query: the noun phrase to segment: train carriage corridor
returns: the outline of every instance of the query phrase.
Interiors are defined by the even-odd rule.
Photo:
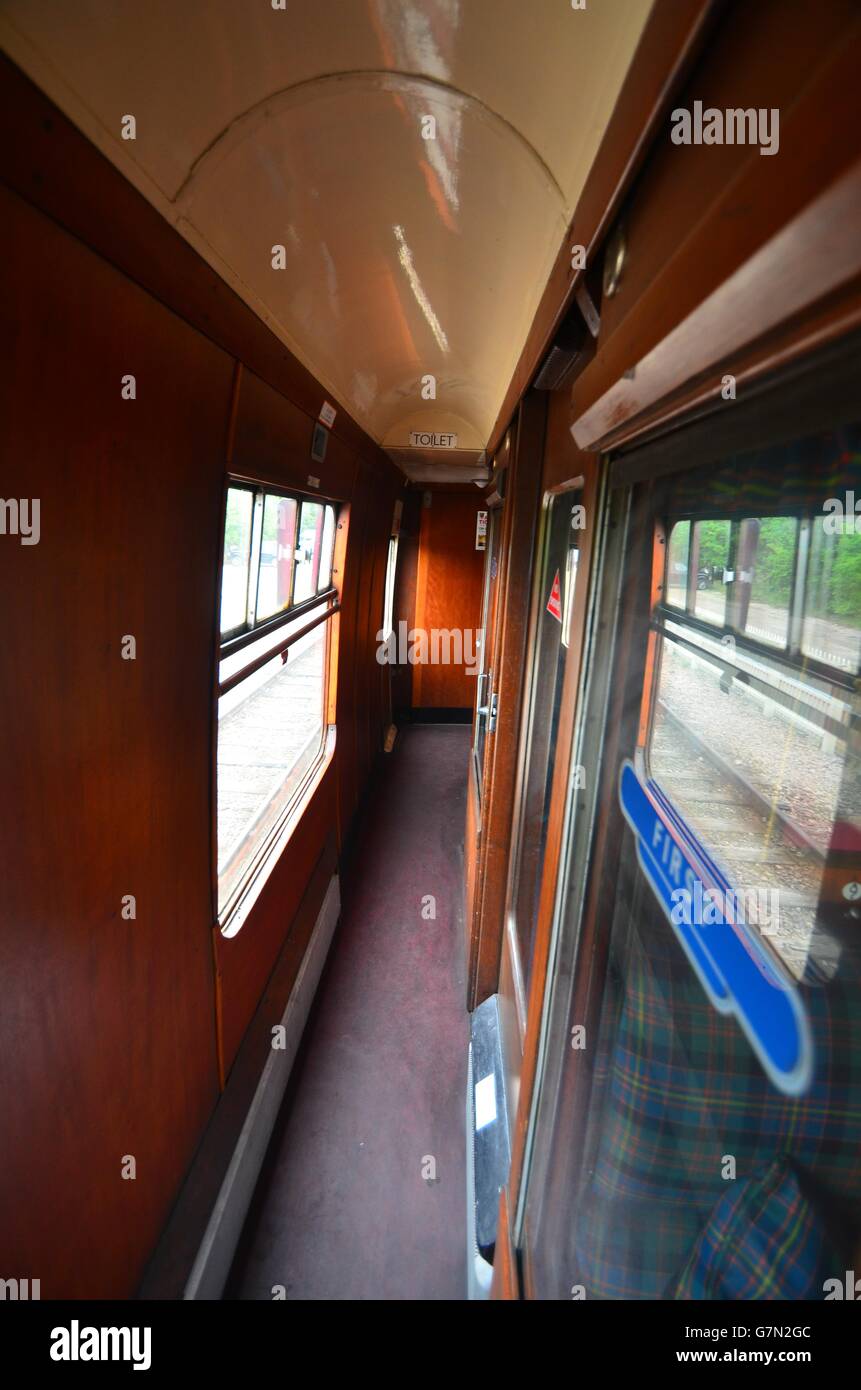
[[[462,854],[469,728],[457,725],[408,726],[399,737],[370,799],[345,881],[339,944],[322,979],[299,1060],[228,1289],[237,1298],[268,1299],[280,1284],[290,1299],[458,1299],[465,1296],[464,1109],[468,1023],[463,1007],[464,985]]]
[[[428,1305],[555,1301],[568,1305],[575,1379],[588,1358],[620,1376],[696,1361],[827,1364],[857,1349],[834,1303],[861,1302],[861,130],[859,0],[50,0],[0,0],[0,1301],[11,1364],[98,1362],[247,1381],[299,1342],[307,1304]],[[370,1322],[360,1338],[323,1336],[324,1355],[373,1344]],[[451,1360],[450,1338],[414,1339]]]

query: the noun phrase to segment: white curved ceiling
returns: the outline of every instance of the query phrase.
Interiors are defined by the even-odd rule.
[[[459,453],[434,455],[441,462],[485,447],[547,280],[653,0],[588,0],[585,11],[560,0],[288,0],[283,10],[261,0],[1,0],[0,39],[9,54],[146,195],[376,439],[404,463],[412,430],[456,433]],[[125,115],[135,116],[136,139],[120,138]],[[273,268],[273,247],[281,246],[283,268]]]

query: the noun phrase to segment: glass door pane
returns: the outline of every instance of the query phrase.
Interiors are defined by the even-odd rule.
[[[796,621],[795,595],[826,592],[814,616],[834,623],[837,583],[827,581],[814,536],[831,495],[861,496],[861,427],[723,460],[652,484],[613,494],[582,755],[587,767],[602,767],[590,808],[574,822],[559,917],[524,1209],[530,1271],[537,1297],[624,1299],[822,1299],[856,1265],[861,1227],[861,706],[853,651],[834,626],[813,668],[804,653],[777,650]],[[652,558],[679,518],[693,517],[692,573],[705,581],[689,614],[641,599],[670,576],[651,573]],[[845,632],[861,627],[861,570],[846,564],[840,591]],[[703,626],[724,621],[724,607],[733,624],[729,644]],[[792,460],[816,457],[819,469],[792,476]],[[671,545],[667,565],[683,563]],[[798,545],[813,526],[813,544]]]
[[[526,715],[526,770],[519,810],[509,889],[509,911],[513,917],[527,991],[540,894],[543,858],[546,840],[562,691],[578,565],[580,529],[576,524],[582,513],[579,489],[552,496],[545,515],[544,539],[539,574],[536,644]]]
[[[252,519],[254,494],[251,489],[230,486],[228,490],[225,519],[222,578],[220,629],[222,635],[239,629],[246,624],[248,605],[248,583],[252,530]]]
[[[290,591],[293,572],[297,504],[295,499],[268,493],[264,499],[260,561],[258,581],[256,619],[259,623],[284,610],[291,601]]]

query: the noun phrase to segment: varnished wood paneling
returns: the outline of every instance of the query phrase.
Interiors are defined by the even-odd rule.
[[[484,553],[475,549],[477,513],[484,505],[481,495],[475,490],[471,493],[429,491],[430,505],[422,503],[416,593],[416,628],[431,634],[432,630],[469,630],[473,633],[479,628]],[[465,664],[428,663],[414,665],[413,684],[413,708],[470,708],[474,705],[476,677],[466,673]]]
[[[127,1296],[133,1291],[218,1097],[217,1036],[228,1073],[336,824],[336,787],[347,786],[345,830],[382,737],[380,668],[366,668],[392,505],[403,479],[377,447],[340,411],[324,465],[309,467],[310,417],[323,393],[244,306],[34,89],[5,65],[0,124],[16,128],[4,143],[4,175],[30,202],[5,189],[2,330],[13,356],[0,386],[4,496],[40,497],[42,536],[38,547],[0,536],[0,573],[9,594],[0,694],[8,714],[0,734],[3,797],[0,836],[4,864],[0,1045],[8,1062],[0,1081],[0,1142],[5,1180],[0,1197],[2,1275],[41,1278],[43,1296]],[[223,495],[230,466],[250,477],[301,488],[313,470],[324,494],[344,501],[344,526],[354,509],[367,520],[351,538],[344,571],[335,758],[238,936],[225,940],[213,923],[214,690]],[[122,661],[119,643],[127,633],[137,640],[137,660]],[[136,376],[137,399],[121,400],[122,375]],[[136,921],[121,918],[122,895],[137,897]],[[135,1182],[120,1177],[124,1154],[138,1160]],[[185,322],[140,286],[174,301]]]
[[[487,762],[477,895],[474,906],[475,926],[469,969],[471,997],[476,1005],[498,989],[504,911],[526,659],[534,544],[538,517],[547,396],[533,391],[521,405],[507,474],[494,658],[494,689],[498,697],[497,729],[487,737]]]
[[[336,433],[329,432],[325,459],[322,463],[312,459],[310,451],[314,421],[290,400],[281,395],[247,369],[242,375],[230,470],[237,475],[338,499],[350,498],[354,490],[359,462],[356,455]],[[319,479],[318,484],[309,484],[309,477]]]
[[[143,1299],[181,1299],[247,1115],[265,1064],[271,1054],[273,1027],[280,1024],[337,863],[335,836],[331,830],[289,928],[289,933],[232,1066],[227,1083],[137,1294]]]
[[[3,181],[75,234],[223,348],[232,353],[312,419],[316,419],[325,396],[322,386],[255,314],[160,214],[22,73],[8,58],[0,53],[0,146],[3,150]],[[338,412],[333,431],[348,447],[372,459],[381,451],[342,407]]]
[[[648,162],[625,218],[628,251],[619,292],[603,305],[597,355],[574,385],[572,415],[578,444],[591,448],[634,437],[641,415],[644,428],[660,415],[660,402],[687,384],[706,381],[719,402],[722,371],[733,371],[752,345],[796,315],[816,311],[816,303],[859,275],[857,192],[861,153],[852,84],[861,53],[861,18],[848,0],[830,0],[814,14],[806,6],[765,0],[760,6],[731,5],[719,35],[678,100],[689,109],[695,98],[719,109],[752,106],[780,110],[780,147],[774,156],[760,156],[758,145],[673,146],[667,129]],[[800,349],[807,348],[802,324],[798,333]],[[760,365],[770,367],[769,352]]]
[[[269,877],[254,908],[236,936],[226,938],[216,926],[214,933],[219,982],[225,1075],[229,1074],[244,1034],[251,1021],[267,982],[284,943],[328,834],[334,829],[336,821],[335,769],[330,763],[298,823],[289,842]]]
[[[13,350],[0,378],[3,495],[41,499],[40,544],[23,547],[16,536],[0,535],[0,587],[11,600],[4,607],[0,740],[2,896],[0,1046],[4,1060],[0,1082],[0,1244],[4,1276],[40,1277],[43,1296],[126,1296],[133,1291],[217,1096],[210,906],[210,729],[221,474],[233,374],[231,359],[30,206],[5,190],[0,193],[4,241],[0,332]],[[136,376],[137,400],[121,400],[121,377]],[[127,634],[136,640],[136,660],[122,660],[120,643]],[[136,1180],[122,1180],[123,1155],[136,1159]],[[136,919],[122,919],[123,896],[136,897]]]

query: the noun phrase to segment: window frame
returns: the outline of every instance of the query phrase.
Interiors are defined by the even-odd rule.
[[[669,621],[688,626],[707,637],[730,635],[741,649],[749,650],[752,655],[769,658],[795,674],[801,669],[835,685],[852,690],[856,673],[809,656],[803,650],[803,636],[809,595],[808,583],[811,560],[811,531],[819,514],[809,504],[790,511],[785,509],[756,513],[747,510],[733,514],[706,507],[700,511],[684,510],[667,515],[660,524],[661,538],[655,535],[664,552],[663,563],[657,581],[661,587],[652,615],[652,625]],[[725,616],[723,624],[698,617],[694,608],[695,587],[691,587],[691,561],[695,524],[700,521],[717,520],[730,522],[729,560],[734,573],[741,525],[744,521],[769,519],[773,517],[784,517],[797,522],[787,616],[787,636],[783,645],[762,641],[735,624],[734,581],[729,581]],[[666,597],[669,589],[669,559],[673,530],[681,522],[690,522],[687,555],[687,592],[685,606],[672,605]]]
[[[836,690],[852,693],[858,678],[855,673],[808,656],[803,652],[803,634],[806,615],[811,561],[811,531],[819,513],[808,501],[793,509],[763,510],[757,514],[746,509],[734,515],[712,507],[672,511],[654,519],[652,554],[652,599],[649,623],[649,655],[641,709],[638,753],[645,771],[651,777],[650,749],[653,736],[662,644],[668,640],[702,658],[732,677],[738,679],[790,708],[794,701],[775,693],[774,685],[738,665],[731,647],[719,655],[704,650],[695,639],[698,635],[715,642],[731,637],[738,654],[760,659],[793,678],[815,679]],[[735,572],[740,528],[746,520],[786,517],[797,522],[787,616],[787,637],[783,646],[763,642],[732,622],[737,610],[732,591],[727,595],[724,624],[700,618],[694,610],[696,574],[692,575],[691,563],[695,525],[702,520],[730,521],[729,562]],[[682,608],[668,602],[671,541],[676,525],[689,521],[686,602]],[[833,726],[825,716],[822,728],[843,737],[843,726]],[[681,630],[668,633],[667,623]]]
[[[252,529],[246,585],[245,621],[224,632],[220,631],[220,601],[219,606],[219,661],[298,616],[304,611],[317,606],[325,598],[337,596],[338,590],[333,581],[335,551],[340,509],[335,502],[318,495],[228,476],[226,484],[224,516],[226,516],[227,496],[232,489],[252,493]],[[333,516],[329,582],[323,589],[318,585],[309,598],[296,603],[293,599],[297,566],[296,545],[291,563],[290,598],[288,604],[276,613],[258,621],[256,616],[263,535],[263,519],[265,500],[268,495],[284,501],[292,500],[296,506],[296,537],[298,541],[303,502],[316,502],[323,507],[323,524],[321,538],[325,530],[326,513],[330,508]],[[219,601],[223,579],[224,555],[224,524],[222,523]]]
[[[337,616],[340,612],[340,583],[335,583],[337,555],[343,563],[343,531],[347,509],[330,498],[227,475],[221,521],[214,691],[213,766],[216,790],[212,800],[213,832],[213,917],[223,937],[237,935],[282,852],[312,788],[333,751],[336,732],[332,683],[337,671]],[[278,657],[286,664],[289,649],[322,623],[326,625],[321,702],[323,715],[320,744],[316,755],[256,847],[222,905],[220,899],[218,793],[219,701]],[[322,543],[328,511],[332,517],[328,583],[297,604],[293,600],[297,562],[294,549],[288,606],[263,620],[248,622],[252,613],[256,614],[262,535],[263,512],[266,496],[295,501],[297,542],[303,501],[319,503],[323,508],[319,562],[322,569]],[[228,496],[231,488],[252,493],[252,528],[246,584],[246,621],[221,634],[220,619],[224,564],[224,544]],[[237,670],[221,679],[221,665],[225,660],[307,614],[309,618],[281,640],[270,643]]]
[[[393,634],[394,612],[394,602],[397,574],[397,565],[399,538],[397,534],[391,534],[388,544],[383,599],[382,627],[383,641]]]

